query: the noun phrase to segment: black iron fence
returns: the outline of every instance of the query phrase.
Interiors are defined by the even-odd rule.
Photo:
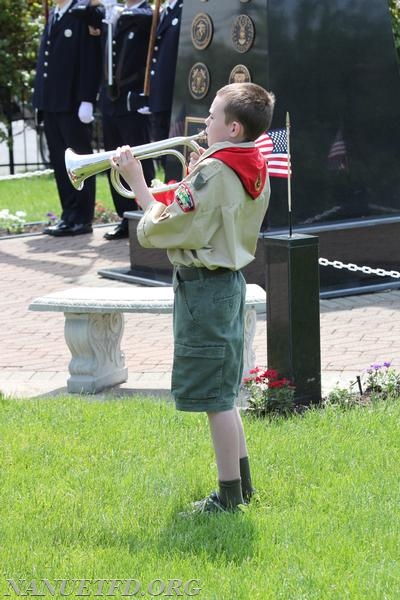
[[[0,126],[2,134],[1,138],[5,138],[0,144],[0,175],[12,175],[23,172],[35,170],[39,170],[51,167],[48,149],[46,139],[42,125],[36,127],[34,113],[31,107],[27,103],[14,104],[12,114],[6,123],[0,121]],[[95,120],[93,126],[93,147],[98,150],[102,148],[102,138],[101,119],[99,115],[95,113]]]

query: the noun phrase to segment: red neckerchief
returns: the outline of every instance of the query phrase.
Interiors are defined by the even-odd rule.
[[[245,189],[250,196],[255,199],[259,196],[264,187],[267,175],[267,168],[265,159],[257,147],[244,148],[239,147],[230,147],[215,151],[212,155],[208,155],[221,161],[234,170],[240,179]]]

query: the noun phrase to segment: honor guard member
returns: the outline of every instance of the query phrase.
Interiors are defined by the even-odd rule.
[[[269,203],[270,189],[265,159],[253,142],[270,127],[275,99],[272,93],[253,83],[235,83],[221,88],[216,95],[205,123],[209,148],[190,155],[189,174],[180,184],[170,205],[159,203],[146,186],[141,170],[141,162],[135,159],[130,148],[126,146],[118,150],[112,164],[137,193],[145,213],[137,227],[138,242],[145,248],[165,248],[174,267],[174,354],[172,376],[172,391],[178,411],[207,412],[218,470],[219,490],[193,504],[191,513],[232,511],[250,500],[253,494],[248,455],[241,417],[235,403],[242,379],[243,363],[244,309],[246,286],[241,270],[254,259],[260,228]]]
[[[82,191],[76,190],[70,182],[66,171],[64,158],[65,150],[70,147],[79,154],[92,153],[92,135],[93,105],[97,97],[101,76],[101,52],[100,37],[90,33],[86,22],[81,17],[80,7],[86,0],[59,0],[51,11],[42,36],[38,57],[33,98],[33,102],[39,123],[43,119],[44,128],[62,209],[61,219],[56,225],[45,229],[44,233],[54,236],[67,236],[91,233],[95,204],[95,177],[89,178]]]
[[[115,149],[123,144],[134,146],[150,143],[150,125],[149,116],[138,112],[144,103],[143,89],[149,39],[153,13],[151,6],[144,0],[127,0],[123,7],[119,6],[114,7],[114,16],[112,20],[112,78],[109,74],[110,52],[108,41],[107,26],[103,23],[102,29],[103,53],[103,79],[100,93],[99,106],[102,114],[104,147],[106,151]],[[113,240],[129,237],[128,220],[122,216],[127,211],[137,210],[138,206],[133,200],[121,196],[109,182],[116,211],[122,220],[112,231],[105,234],[104,239]],[[155,175],[153,160],[143,160],[143,169],[149,187]],[[97,10],[105,13],[104,9],[98,7]]]
[[[151,114],[151,134],[154,141],[162,140],[169,138],[171,115],[178,49],[183,4],[183,0],[169,0],[165,4],[160,16],[153,53],[150,75],[150,86],[149,107]],[[167,171],[167,162],[165,158],[160,161]],[[166,171],[164,180],[168,181],[171,177]]]

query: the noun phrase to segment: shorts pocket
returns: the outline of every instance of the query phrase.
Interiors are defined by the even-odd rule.
[[[240,309],[242,302],[242,295],[240,291],[233,294],[227,295],[222,292],[214,294],[213,305],[213,312],[216,318],[220,322],[229,322],[233,321],[236,317]]]
[[[240,281],[237,281],[235,274],[228,274],[209,279],[184,282],[185,286],[185,295],[184,295],[186,306],[194,321],[201,323],[206,322],[212,319],[217,323],[225,323],[233,321],[240,311],[245,293],[245,289]]]
[[[223,369],[225,356],[225,345],[215,345],[193,346],[184,344],[176,343],[174,351],[174,357],[172,377],[172,392],[175,398],[184,398],[194,400],[198,400],[218,397],[221,393]]]

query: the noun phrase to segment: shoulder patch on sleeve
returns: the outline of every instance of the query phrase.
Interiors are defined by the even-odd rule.
[[[189,187],[183,182],[178,188],[175,193],[175,200],[181,208],[184,213],[189,212],[195,210],[195,202]]]

